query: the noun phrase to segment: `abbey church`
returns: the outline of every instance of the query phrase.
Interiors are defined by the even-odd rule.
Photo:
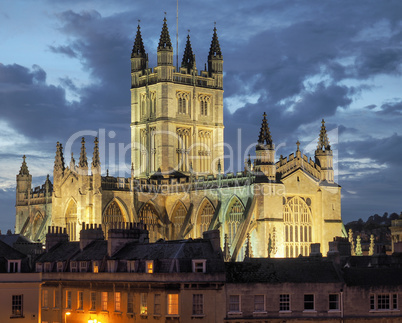
[[[225,260],[242,260],[246,257],[294,257],[309,255],[311,243],[320,243],[323,254],[327,254],[329,241],[342,234],[341,205],[341,187],[334,182],[333,155],[324,122],[317,126],[318,143],[313,160],[302,154],[298,143],[296,152],[276,161],[274,139],[271,135],[266,113],[262,117],[261,129],[256,132],[256,159],[246,161],[244,171],[224,174],[223,65],[223,60],[216,28],[214,28],[207,63],[203,70],[198,70],[188,35],[180,69],[173,65],[173,49],[165,17],[157,49],[157,66],[150,69],[139,25],[131,56],[131,177],[102,176],[98,140],[94,137],[94,148],[90,165],[83,137],[78,161],[65,162],[62,143],[57,142],[52,183],[48,177],[43,185],[34,189],[25,156],[17,178],[15,231],[35,241],[44,241],[48,226],[65,227],[71,241],[78,241],[81,224],[102,225],[106,234],[108,228],[124,227],[129,221],[146,223],[151,243],[160,239],[170,240],[201,237],[205,230],[219,229]]]

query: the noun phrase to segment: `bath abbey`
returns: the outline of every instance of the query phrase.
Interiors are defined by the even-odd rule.
[[[142,222],[149,231],[149,242],[160,240],[176,240],[201,237],[204,231],[218,229],[225,260],[242,260],[246,257],[288,257],[309,256],[311,243],[320,243],[324,256],[328,251],[328,244],[335,236],[342,236],[341,201],[341,188],[334,180],[333,156],[324,120],[317,127],[318,141],[314,156],[308,157],[301,152],[298,142],[296,151],[288,156],[276,158],[275,144],[269,128],[269,110],[261,116],[261,128],[256,130],[255,160],[245,160],[244,170],[234,173],[224,173],[223,64],[223,59],[216,28],[213,31],[207,62],[202,70],[198,70],[189,35],[186,43],[180,68],[175,66],[173,48],[165,17],[157,49],[157,66],[150,68],[139,25],[135,38],[131,56],[131,177],[110,176],[102,169],[98,139],[90,138],[95,142],[89,163],[85,143],[89,138],[82,138],[79,159],[65,162],[63,143],[57,142],[52,180],[48,177],[41,187],[32,188],[32,178],[25,155],[16,182],[16,212],[15,231],[34,241],[44,241],[49,225],[65,228],[71,242],[80,240],[80,229],[84,223],[95,227],[101,225],[106,235],[109,228],[126,227],[127,223]]]

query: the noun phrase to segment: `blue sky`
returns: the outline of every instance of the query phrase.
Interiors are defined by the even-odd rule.
[[[379,213],[401,212],[402,181],[402,91],[402,1],[315,1],[254,0],[193,1],[179,0],[179,61],[182,57],[188,29],[199,71],[206,62],[215,21],[224,59],[225,141],[234,148],[235,162],[226,162],[226,171],[237,171],[241,166],[246,148],[256,142],[263,112],[267,113],[272,136],[277,148],[277,157],[295,152],[297,139],[304,153],[313,156],[321,119],[325,118],[330,140],[337,157],[337,181],[342,187],[342,214],[345,222]],[[156,61],[156,50],[165,10],[172,41],[176,41],[176,0],[123,1],[4,0],[0,3],[0,37],[2,44],[0,54],[0,202],[1,209],[0,230],[14,228],[15,178],[25,153],[35,186],[43,184],[47,174],[51,175],[57,141],[64,143],[77,132],[89,131],[106,134],[108,142],[105,149],[118,144],[128,145],[130,141],[130,55],[139,19],[146,50],[152,67]],[[118,173],[114,163],[106,159],[102,166],[104,172],[108,167],[113,175]],[[113,156],[116,163],[124,163],[118,156]],[[75,154],[79,153],[78,146],[73,146]],[[88,143],[88,156],[93,150]],[[112,156],[110,149],[105,155]]]

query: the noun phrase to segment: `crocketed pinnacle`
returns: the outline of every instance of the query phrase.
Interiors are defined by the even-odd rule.
[[[258,140],[258,144],[261,145],[272,145],[272,140],[269,128],[266,117],[266,113],[264,112],[263,116],[263,120],[262,123]]]
[[[248,259],[253,257],[252,246],[251,247],[250,235],[251,234],[247,233],[247,237],[245,253],[245,259]]]
[[[326,151],[330,151],[331,149],[328,138],[324,119],[322,119],[322,124],[319,137],[317,148],[317,150]]]
[[[158,50],[170,49],[171,51],[172,47],[172,44],[170,38],[169,32],[168,30],[166,17],[165,16],[159,43],[158,48]]]
[[[23,158],[23,160],[19,173],[19,175],[29,175],[29,171],[25,160],[26,158],[25,154],[22,158]]]
[[[99,138],[95,137],[94,144],[94,148],[92,162],[92,167],[96,167],[100,166],[100,158],[99,154],[98,139]]]
[[[214,31],[211,43],[208,59],[215,58],[222,58],[222,55],[218,38],[217,34],[216,30],[217,31],[216,27],[214,27]]]
[[[65,167],[63,153],[63,148],[61,143],[57,142],[56,149],[56,153],[54,165],[54,170],[57,171],[64,171]]]
[[[140,29],[140,25],[138,25],[137,30],[136,38],[135,39],[131,56],[133,58],[146,58],[146,54],[143,41],[142,38]]]
[[[189,70],[194,68],[194,66],[195,62],[190,40],[190,36],[188,34],[187,39],[186,46],[184,52],[181,66],[182,68],[186,68],[188,73],[191,71]]]
[[[85,141],[84,137],[82,137],[81,146],[80,158],[79,163],[79,167],[82,168],[87,167],[88,165],[87,158],[86,154]]]

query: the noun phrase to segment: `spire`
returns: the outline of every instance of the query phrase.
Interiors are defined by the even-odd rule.
[[[266,117],[267,116],[265,112],[264,112],[263,116],[263,120],[262,123],[258,140],[258,145],[261,146],[268,145],[272,145],[272,140],[269,128]]]
[[[322,120],[322,124],[319,137],[317,148],[317,150],[328,151],[332,150],[331,149],[331,145],[330,147],[329,142],[325,125],[325,122],[323,118]]]
[[[140,25],[138,24],[136,36],[133,47],[131,58],[146,58],[146,54],[142,38],[140,29]]]
[[[167,49],[172,50],[172,44],[170,38],[169,32],[168,30],[166,17],[164,17],[164,21],[160,38],[158,48],[158,50],[162,50]]]
[[[57,141],[56,148],[56,153],[54,165],[54,170],[57,171],[64,171],[65,167],[64,163],[63,150],[62,144],[61,144],[58,142]]]
[[[222,55],[218,38],[216,26],[215,25],[213,35],[210,48],[208,59],[215,58],[222,58]]]
[[[194,67],[195,63],[194,56],[191,45],[190,39],[190,35],[187,35],[187,39],[186,46],[184,52],[182,61],[181,66],[182,68],[186,68],[187,69],[187,73],[190,73],[190,70],[195,68]]]
[[[25,160],[27,156],[23,155],[23,160],[20,170],[19,175],[29,175],[29,171]]]
[[[94,148],[92,162],[92,167],[99,167],[100,165],[99,149],[98,144],[98,139],[99,138],[95,137],[94,144]]]
[[[80,158],[79,163],[79,167],[82,168],[88,167],[87,157],[86,154],[85,141],[84,137],[82,137],[81,146]]]

